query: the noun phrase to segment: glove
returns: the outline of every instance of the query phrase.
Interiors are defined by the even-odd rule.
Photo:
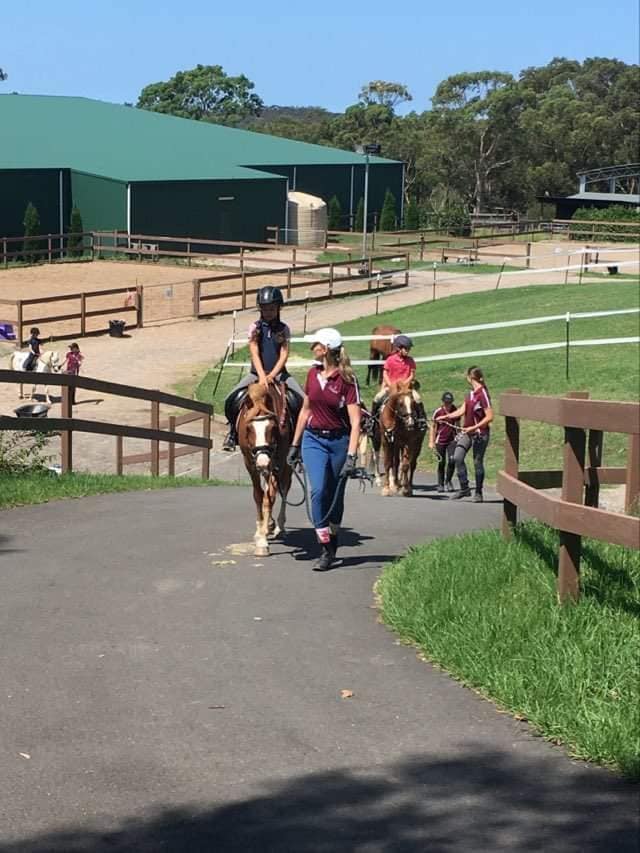
[[[288,465],[293,468],[301,461],[300,448],[294,445],[291,445],[288,451],[286,460]]]
[[[355,469],[356,465],[356,454],[348,454],[342,468],[340,472],[340,477],[345,478],[350,477]]]

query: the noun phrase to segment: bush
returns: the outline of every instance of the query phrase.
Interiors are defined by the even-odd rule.
[[[415,199],[410,199],[405,209],[404,222],[404,228],[407,230],[417,230],[420,226],[420,213],[419,208]]]
[[[328,228],[331,230],[339,230],[341,226],[342,216],[342,210],[340,202],[335,194],[330,200],[328,204]]]
[[[396,224],[396,203],[395,198],[389,188],[387,188],[385,195],[379,222],[379,230],[383,232],[395,230]]]
[[[30,201],[26,208],[23,222],[24,228],[23,259],[31,264],[39,258],[39,251],[42,246],[41,241],[32,238],[41,233],[41,226],[39,214],[37,208]]]
[[[50,457],[44,453],[47,443],[47,437],[45,433],[21,431],[0,430],[0,474],[21,474],[41,471],[45,470]]]
[[[67,244],[67,255],[71,257],[79,257],[83,255],[84,249],[83,233],[84,229],[80,211],[75,204],[71,211],[69,232]]]
[[[596,226],[597,237],[605,237],[612,234],[612,240],[637,242],[640,225],[640,211],[630,206],[622,205],[614,205],[607,208],[579,208],[573,213],[570,233],[572,238],[579,237],[583,234],[590,236],[593,232],[593,226],[586,223],[597,222],[611,222],[611,225],[603,224]],[[616,223],[629,223],[629,227],[621,227]],[[580,221],[585,222],[583,226],[579,225]],[[629,235],[625,235],[628,229]]]

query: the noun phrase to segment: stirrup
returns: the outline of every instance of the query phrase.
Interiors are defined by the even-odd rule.
[[[223,442],[222,447],[223,451],[231,452],[235,451],[237,443],[237,438],[234,431],[232,430],[228,432],[228,433]]]

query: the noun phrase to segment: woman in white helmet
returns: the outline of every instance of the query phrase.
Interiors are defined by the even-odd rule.
[[[288,456],[289,465],[294,465],[299,460],[301,451],[311,490],[311,505],[313,522],[321,549],[321,554],[313,569],[325,572],[335,564],[339,529],[344,511],[344,494],[347,477],[355,468],[361,416],[359,389],[339,332],[332,328],[324,328],[308,336],[316,363],[309,371],[306,380],[304,401],[298,419],[293,441]]]

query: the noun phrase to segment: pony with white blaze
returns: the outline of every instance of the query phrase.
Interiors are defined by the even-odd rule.
[[[13,354],[10,359],[10,369],[27,373],[28,374],[45,374],[58,372],[62,369],[63,363],[62,358],[59,352],[47,350],[42,352],[37,361],[35,369],[31,371],[25,371],[24,366],[30,355],[29,351],[20,351]],[[35,395],[36,389],[38,384],[44,385],[45,396],[50,404],[52,401],[48,386],[43,379],[38,383],[34,383],[31,392],[30,399],[33,400]],[[20,382],[19,389],[19,399],[24,399],[24,385]]]
[[[240,411],[237,424],[238,442],[244,458],[245,466],[251,478],[257,515],[254,556],[269,556],[268,538],[273,538],[285,532],[286,514],[286,500],[291,482],[291,470],[286,460],[293,433],[291,415],[287,410],[285,386],[281,384],[272,385],[267,388],[258,382],[248,387],[247,402]],[[277,522],[273,518],[273,510],[278,494],[281,500]]]
[[[413,479],[417,463],[422,447],[425,431],[420,425],[420,420],[412,382],[407,380],[392,384],[389,396],[380,413],[380,440],[384,463],[384,478],[382,495],[387,496],[400,493],[404,496],[411,496],[413,492]]]

